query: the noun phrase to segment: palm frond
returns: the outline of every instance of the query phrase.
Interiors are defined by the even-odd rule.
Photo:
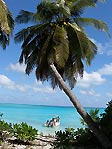
[[[69,85],[71,88],[72,89],[76,83],[77,78],[78,76],[83,77],[84,67],[81,57],[77,56],[79,55],[74,55],[74,58],[73,55],[70,51],[70,54],[65,66],[64,72],[64,76],[65,80],[68,80],[66,81],[70,84]]]
[[[19,31],[19,32],[15,34],[15,38],[14,36],[15,43],[19,43],[25,40],[27,37],[29,33],[29,29],[27,28],[25,29],[23,29]]]
[[[57,86],[59,85],[56,79],[52,73],[49,75],[49,78],[51,85],[53,89]]]
[[[36,37],[32,40],[31,41],[27,46],[21,48],[23,49],[21,55],[19,59],[20,64],[21,63],[25,62],[25,64],[27,64],[27,60],[30,54],[36,49],[39,49],[37,48],[36,47],[36,43],[37,37]]]
[[[77,0],[79,1],[75,1],[71,8],[71,14],[76,17],[79,17],[83,12],[85,8],[90,7],[95,7],[96,5],[96,1],[92,0],[94,1],[90,0]]]
[[[14,39],[16,43],[18,43],[24,41],[23,46],[27,44],[31,39],[32,37],[33,39],[34,35],[36,35],[40,33],[40,32],[44,32],[42,31],[46,29],[45,28],[49,26],[49,23],[44,23],[46,24],[41,24],[37,25],[39,24],[32,26],[31,26],[21,30],[16,34],[15,35]]]
[[[7,18],[8,23],[10,30],[10,31],[12,34],[15,24],[13,17],[10,11],[8,9]]]
[[[72,89],[76,83],[76,78],[77,80],[76,73],[76,67],[74,67],[72,62],[71,59],[72,58],[69,58],[65,66],[64,79],[65,81],[66,79],[68,83],[71,88]],[[77,71],[77,73],[78,73],[78,72]]]
[[[11,13],[7,7],[4,1],[2,0],[0,0],[0,43],[3,49],[5,49],[7,45],[8,45],[10,41],[10,37],[12,34],[12,32],[14,28],[14,21],[13,17]]]
[[[35,13],[34,13],[27,11],[22,10],[18,13],[20,14],[16,17],[15,21],[20,24],[23,23],[36,22],[36,17]]]
[[[2,30],[5,34],[9,34],[10,35],[11,34],[14,27],[14,20],[11,13],[7,7],[4,1],[0,0],[0,26],[1,32]]]
[[[50,44],[51,39],[53,35],[53,31],[51,33],[48,33],[44,36],[44,38],[43,38],[44,40],[42,41],[42,44],[39,44],[42,45],[40,46],[41,48],[40,52],[39,52],[39,63],[38,64],[41,66],[44,60],[44,59],[47,59],[47,56],[48,56],[48,51],[49,51],[49,44]],[[42,67],[43,70],[43,67]],[[42,47],[41,46],[42,46]]]
[[[58,82],[53,73],[51,72],[49,64],[53,63],[65,82],[66,80],[72,89],[76,82],[78,76],[83,77],[84,66],[83,61],[87,61],[86,62],[89,66],[96,53],[97,49],[96,45],[90,40],[85,32],[84,33],[83,25],[93,25],[97,29],[103,31],[104,29],[108,34],[108,29],[105,23],[95,20],[90,19],[90,20],[81,20],[80,16],[81,16],[86,7],[95,7],[98,1],[105,1],[103,0],[58,0],[54,1],[50,0],[45,0],[40,3],[37,7],[36,13],[32,13],[27,11],[21,11],[20,15],[17,16],[16,21],[19,23],[26,23],[31,22],[37,24],[22,30],[15,35],[15,42],[23,42],[22,47],[22,52],[20,56],[19,62],[21,63],[25,62],[26,66],[26,73],[29,75],[36,66],[36,74],[37,80],[41,80],[42,82],[49,79],[53,88],[57,86],[61,87]]]
[[[29,75],[37,64],[38,59],[38,55],[37,52],[38,54],[38,49],[33,50],[32,52],[28,57],[26,62],[27,66],[26,64],[26,71],[25,69],[26,73],[27,74]]]
[[[0,44],[4,50],[5,48],[6,50],[6,47],[9,43],[9,35],[6,35],[2,33],[4,32],[0,32]]]
[[[55,55],[56,55],[55,57],[56,61],[55,61],[57,65],[57,66],[62,67],[66,66],[65,65],[65,63],[69,55],[69,48],[67,33],[63,26],[61,27],[57,25],[56,29],[53,36],[53,48],[55,51]]]
[[[55,2],[52,2],[48,0],[49,1],[42,1],[37,7],[37,15],[39,20],[42,21],[50,22],[51,21],[59,14],[59,9],[57,5],[56,6]]]
[[[104,2],[107,0],[98,0],[96,1]]]
[[[76,18],[75,21],[76,24],[77,22],[77,25],[84,26],[92,25],[92,26],[101,31],[105,31],[110,38],[110,36],[109,31],[107,26],[106,23],[102,22],[104,21],[94,19],[92,18]]]
[[[90,61],[93,59],[96,52],[97,48],[94,43],[91,42],[93,41],[90,41],[86,34],[81,30],[80,29],[76,24],[71,24],[69,23],[68,29],[70,29],[72,33],[74,38],[72,40],[74,39],[75,44],[74,42],[73,46],[73,47],[70,48],[73,48],[74,47],[74,56],[78,55],[77,56],[77,58],[78,58],[82,57],[80,58],[85,59],[88,64],[90,64]],[[70,37],[70,34],[68,30],[69,35]],[[89,53],[90,57],[88,55]],[[72,42],[73,44],[73,41],[71,41]]]
[[[42,37],[44,37],[41,41],[40,45],[40,49],[38,54],[39,58],[38,62],[38,66],[36,70],[36,75],[37,79],[40,79],[41,81],[45,81],[44,80],[49,78],[51,71],[50,73],[49,66],[49,62],[54,62],[54,58],[51,57],[53,56],[52,49],[52,37],[54,32],[54,28],[52,31],[51,29],[51,33],[49,30],[45,32],[47,33]]]
[[[49,28],[50,24],[48,23],[44,23],[46,24],[41,24],[32,26],[27,29],[29,29],[29,33],[26,39],[23,43],[22,47],[26,46],[30,41],[32,39],[36,36],[39,37],[36,39],[38,40],[36,41],[41,40],[42,33],[47,29],[45,28]]]

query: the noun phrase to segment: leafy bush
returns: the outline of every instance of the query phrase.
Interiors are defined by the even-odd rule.
[[[22,143],[32,141],[36,138],[38,130],[37,131],[34,127],[33,129],[32,126],[28,126],[27,123],[22,122],[21,124],[13,124],[13,126],[10,122],[9,124],[0,118],[0,141],[4,141],[11,136],[13,136],[17,138],[16,140],[19,140],[17,141]],[[0,116],[1,118],[3,114],[1,112]]]
[[[66,149],[71,148],[74,141],[74,129],[72,128],[66,128],[65,131],[61,131],[61,130],[56,132],[56,140],[52,143],[54,144],[50,144],[53,146],[53,149],[58,149],[56,148],[61,149]]]
[[[77,131],[74,132],[75,139],[74,142],[75,147],[76,146],[91,147],[91,148],[99,145],[100,147],[100,145],[94,134],[91,132],[89,128],[78,128]]]
[[[102,130],[106,135],[107,137],[108,135],[108,137],[112,142],[112,100],[107,104],[107,108],[105,109],[105,113],[101,114],[100,125],[100,127]]]
[[[94,111],[94,109],[91,109],[89,112],[89,114],[93,120],[95,122],[99,123],[99,119],[100,121],[99,117],[98,113],[99,115],[99,109],[97,107]],[[80,119],[82,125],[86,126],[87,128],[87,125],[83,118]]]
[[[4,121],[5,120],[0,120],[0,139],[1,141],[5,141],[10,135],[11,137],[12,129],[11,125]]]
[[[92,134],[89,128],[79,128],[76,130],[75,130],[72,128],[66,128],[65,131],[61,131],[61,130],[56,132],[56,137],[55,141],[51,144],[53,147],[53,149],[70,149],[75,146],[86,147],[94,147],[98,145],[100,146],[97,140],[93,134],[93,132]]]
[[[27,142],[32,141],[36,138],[38,130],[37,130],[31,126],[28,126],[27,123],[22,122],[21,124],[14,124],[13,126],[13,130],[14,136],[19,140],[23,140],[21,141]]]

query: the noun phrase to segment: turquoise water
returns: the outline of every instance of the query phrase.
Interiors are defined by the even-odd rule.
[[[1,103],[0,106],[0,113],[3,113],[3,119],[9,123],[17,123],[26,122],[30,125],[38,129],[40,133],[41,132],[43,132],[45,134],[53,134],[56,132],[54,131],[63,130],[68,127],[72,127],[74,128],[81,127],[80,120],[80,116],[77,112],[75,108],[71,107],[66,107],[48,106],[31,105],[15,104],[5,104]],[[60,116],[60,126],[59,126],[52,128],[48,127],[44,127],[43,125],[47,120],[52,118],[53,116],[57,116],[56,115]],[[102,108],[100,108],[100,113],[103,113],[104,111],[104,109]],[[92,108],[86,108],[85,107],[86,111],[88,111]],[[92,109],[94,109],[93,107]]]

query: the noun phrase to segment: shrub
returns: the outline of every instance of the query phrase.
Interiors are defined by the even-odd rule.
[[[31,126],[28,126],[27,123],[22,122],[21,124],[14,124],[13,126],[13,130],[14,136],[19,140],[23,140],[21,141],[27,142],[32,141],[36,138],[38,130],[37,130]]]
[[[100,127],[102,130],[111,141],[112,141],[112,100],[107,104],[107,108],[105,109],[105,113],[101,114],[100,125]]]
[[[0,139],[1,141],[5,141],[10,135],[11,137],[12,129],[11,125],[4,121],[5,120],[0,120]]]
[[[98,124],[100,119],[98,113],[99,115],[99,109],[97,107],[94,111],[94,109],[91,109],[89,112],[89,114],[95,123],[96,121]],[[86,126],[87,128],[87,125],[83,118],[80,119],[82,125]]]
[[[58,149],[56,148],[61,149],[66,149],[71,148],[74,141],[74,129],[72,128],[66,128],[65,131],[60,131],[62,130],[55,132],[56,134],[56,140],[52,143],[54,144],[50,144],[53,146],[53,149]]]
[[[91,132],[89,128],[78,128],[77,131],[74,132],[75,139],[74,142],[75,147],[76,146],[91,147],[91,148],[99,145],[100,147],[100,145],[94,134]]]
[[[72,128],[66,128],[65,131],[61,131],[61,130],[57,132],[56,133],[56,137],[55,141],[51,144],[53,147],[53,149],[70,149],[75,146],[82,147],[95,147],[99,145],[100,147],[100,145],[94,135],[90,130],[89,128],[79,128],[76,130],[75,130]]]

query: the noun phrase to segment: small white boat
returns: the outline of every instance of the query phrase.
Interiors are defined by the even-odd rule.
[[[57,117],[50,119],[52,120],[47,120],[45,124],[44,122],[44,126],[49,127],[53,127],[61,125],[60,124],[60,119],[58,115]]]

